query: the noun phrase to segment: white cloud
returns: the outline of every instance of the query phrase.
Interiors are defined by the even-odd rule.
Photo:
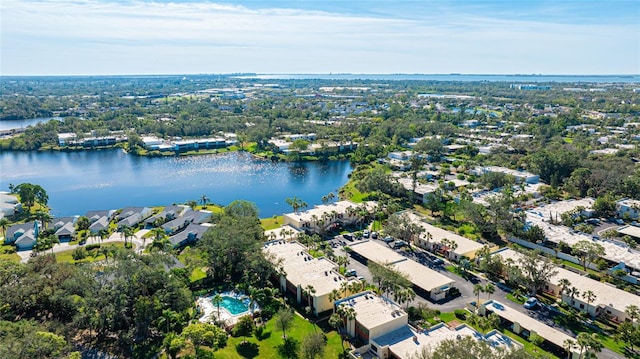
[[[456,72],[473,73],[640,73],[638,25],[570,25],[464,15],[460,12],[435,12],[419,17],[390,18],[292,9],[256,9],[212,3],[181,3],[73,1],[33,1],[3,0],[0,9],[2,13],[2,74],[104,74],[137,73],[309,72],[440,73]]]

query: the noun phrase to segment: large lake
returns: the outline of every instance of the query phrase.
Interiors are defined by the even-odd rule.
[[[9,182],[15,185],[26,182],[40,185],[47,191],[52,214],[56,216],[83,215],[89,210],[116,209],[128,206],[151,206],[185,202],[199,199],[204,194],[214,203],[225,205],[236,199],[243,199],[257,203],[262,218],[291,211],[291,207],[285,203],[286,198],[296,196],[306,201],[310,206],[321,203],[321,197],[331,192],[335,192],[348,181],[348,176],[352,169],[348,161],[293,163],[274,162],[257,159],[245,153],[237,153],[184,157],[147,158],[129,155],[118,149],[110,150],[74,152],[5,152],[0,154],[0,190],[8,191]]]

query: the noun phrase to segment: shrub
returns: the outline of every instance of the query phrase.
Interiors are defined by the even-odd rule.
[[[87,257],[87,250],[84,248],[86,247],[78,247],[72,251],[72,258],[77,261],[84,259]]]
[[[99,244],[90,244],[85,247],[87,251],[96,250],[94,249],[98,249],[102,246]]]
[[[457,309],[453,311],[455,312],[454,313],[455,317],[459,319],[464,320],[466,319],[467,311],[463,309]]]

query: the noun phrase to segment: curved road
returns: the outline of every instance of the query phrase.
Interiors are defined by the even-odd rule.
[[[147,242],[141,238],[150,230],[144,229],[137,231],[130,240],[135,244],[135,253],[141,253],[145,249]],[[55,245],[52,250],[50,249],[41,253],[58,253],[72,250],[82,246],[78,244],[60,243]],[[122,237],[120,232],[114,232],[109,238],[102,241],[102,244],[120,242],[124,242],[124,238]],[[26,263],[31,258],[33,250],[16,252],[21,258],[21,263]],[[98,239],[94,237],[90,237],[87,241],[87,244],[99,243]]]

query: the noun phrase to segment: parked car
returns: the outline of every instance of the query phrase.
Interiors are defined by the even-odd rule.
[[[371,232],[371,238],[373,239],[377,239],[378,237],[378,233],[374,231],[375,232]]]
[[[625,224],[624,220],[620,219],[616,219],[615,222],[615,223],[619,225],[623,225]]]
[[[394,240],[391,236],[387,236],[383,238],[383,240],[385,243],[389,243],[394,241]]]
[[[436,265],[442,265],[444,264],[444,260],[440,258],[437,258],[433,260],[433,264]]]
[[[525,309],[534,309],[539,303],[536,297],[530,297],[523,305]]]
[[[393,247],[395,249],[401,248],[407,245],[408,244],[404,241],[401,240],[394,242]]]
[[[356,270],[354,269],[349,269],[345,272],[345,276],[347,277],[356,276],[357,274]]]
[[[345,233],[347,234],[343,234],[343,237],[348,240],[351,241],[353,241],[353,235],[349,233]]]
[[[370,234],[369,230],[364,230],[363,233],[363,237],[365,238],[369,238]]]

